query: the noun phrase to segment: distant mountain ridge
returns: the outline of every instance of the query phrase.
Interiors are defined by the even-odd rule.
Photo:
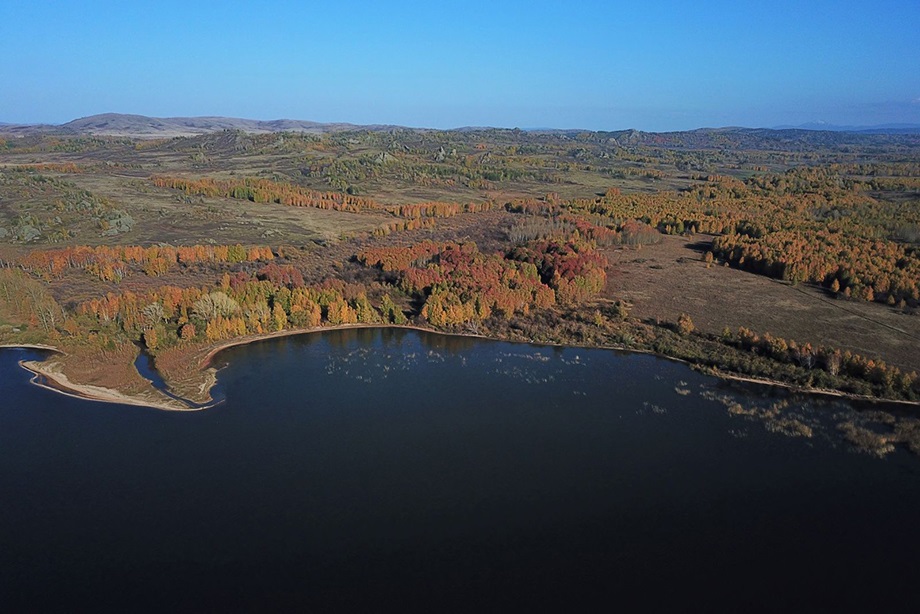
[[[817,122],[810,122],[798,125],[783,125],[774,127],[775,130],[787,130],[792,129],[816,131],[843,132],[854,132],[872,134],[909,134],[920,133],[920,124],[898,123],[892,123],[868,126],[836,125],[819,121]]]
[[[624,147],[641,145],[681,149],[686,148],[734,148],[749,149],[770,148],[786,150],[843,146],[870,142],[903,142],[913,147],[920,146],[920,125],[898,124],[870,127],[850,127],[821,124],[806,124],[796,127],[758,128],[728,127],[666,132],[649,132],[631,129],[611,131],[594,131],[575,129],[541,129],[527,130],[481,127],[463,127],[436,132],[485,133],[515,133],[532,138],[543,135],[555,138],[578,138],[585,133],[616,146]],[[320,134],[354,130],[427,132],[434,130],[390,125],[362,125],[347,123],[324,123],[290,119],[260,120],[212,116],[161,118],[127,114],[106,113],[77,119],[60,125],[38,124],[29,125],[0,123],[0,133],[13,136],[23,136],[47,134],[80,136],[84,135],[149,139],[183,137],[202,137],[227,131],[238,131],[255,134],[290,132]]]
[[[228,130],[238,130],[250,133],[298,132],[321,134],[331,132],[361,129],[388,129],[392,126],[362,126],[346,123],[324,123],[300,120],[258,120],[212,116],[159,118],[139,115],[112,113],[105,113],[76,119],[61,125],[39,124],[35,125],[11,124],[1,124],[5,131],[19,133],[52,132],[56,133],[144,138],[163,138],[193,136]]]

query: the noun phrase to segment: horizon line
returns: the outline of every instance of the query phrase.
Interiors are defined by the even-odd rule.
[[[173,120],[228,120],[268,124],[283,122],[297,122],[314,125],[318,127],[331,126],[350,126],[356,128],[382,127],[415,130],[424,130],[448,132],[462,130],[519,130],[529,132],[591,132],[596,133],[633,131],[660,134],[713,130],[788,130],[852,132],[883,129],[900,130],[920,129],[920,123],[902,122],[888,122],[879,124],[840,125],[818,120],[795,124],[781,124],[770,126],[722,125],[703,125],[692,128],[665,130],[650,130],[632,127],[611,129],[602,129],[578,127],[561,128],[546,126],[534,126],[530,127],[468,124],[445,128],[388,123],[383,122],[357,123],[346,121],[321,121],[283,117],[268,119],[227,115],[183,115],[157,116],[134,113],[105,112],[78,117],[61,123],[43,122],[16,122],[0,121],[0,126],[26,128],[39,127],[59,128],[83,120],[108,116],[166,121]]]

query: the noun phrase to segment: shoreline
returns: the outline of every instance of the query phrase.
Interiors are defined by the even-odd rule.
[[[86,384],[78,384],[70,381],[66,375],[59,370],[59,363],[50,360],[42,361],[32,361],[20,360],[18,365],[33,374],[30,383],[44,389],[53,391],[66,396],[100,402],[145,407],[166,411],[197,411],[208,407],[194,408],[173,400],[163,395],[162,399],[149,398],[145,396],[137,396],[126,394],[114,389]],[[26,346],[2,346],[9,348]]]
[[[204,355],[196,366],[201,372],[210,368],[216,372],[212,365],[217,354],[231,348],[268,340],[322,332],[355,329],[391,328],[417,331],[431,334],[550,347],[596,349],[648,355],[658,358],[677,362],[721,380],[782,388],[797,393],[827,396],[854,401],[918,407],[920,402],[867,396],[830,389],[811,388],[780,381],[725,372],[715,368],[698,365],[682,359],[659,354],[651,350],[613,346],[590,346],[556,343],[541,343],[512,340],[472,333],[447,332],[410,324],[403,325],[371,323],[367,324],[345,324],[330,326],[321,326],[304,329],[291,329],[241,337],[202,348]],[[42,362],[34,361],[18,361],[21,367],[34,374],[29,383],[72,397],[102,402],[148,407],[168,411],[199,411],[211,408],[218,403],[212,400],[199,406],[192,407],[155,390],[155,394],[162,394],[162,400],[129,395],[114,389],[71,382],[63,373],[54,369],[57,363],[47,360]],[[59,348],[41,344],[2,344],[0,348],[17,348],[46,350],[64,354]],[[216,383],[216,376],[211,379],[208,392]],[[38,381],[42,377],[46,378],[51,384]]]
[[[690,362],[686,360],[657,353],[651,350],[613,346],[594,346],[526,341],[517,341],[471,333],[446,332],[414,325],[378,324],[345,324],[333,326],[294,330],[287,330],[235,339],[218,345],[207,352],[199,368],[203,369],[211,366],[216,355],[225,349],[271,339],[319,332],[350,329],[385,328],[394,328],[419,331],[432,334],[515,343],[522,343],[535,346],[608,350],[627,353],[649,355],[661,359],[677,362],[716,378],[723,380],[767,386],[773,386],[800,393],[835,397],[854,401],[903,405],[913,407],[920,407],[920,401],[914,401],[867,396],[833,389],[812,388],[780,381],[732,373]]]
[[[900,399],[892,399],[855,394],[833,389],[809,388],[777,380],[761,379],[749,376],[738,375],[712,369],[708,373],[717,378],[730,381],[783,388],[795,392],[806,394],[828,396],[854,401],[874,403],[893,404],[915,407],[920,406],[920,401],[912,401]],[[691,366],[695,366],[691,363],[680,361]]]
[[[53,346],[42,344],[0,344],[0,349],[34,349],[51,351],[60,354],[64,354],[64,352],[58,348]]]
[[[440,335],[475,338],[487,340],[502,341],[506,340],[469,333],[458,333],[444,332],[415,325],[379,324],[344,324],[329,326],[322,326],[303,329],[293,329],[242,337],[221,343],[209,350],[202,359],[199,368],[204,369],[212,366],[213,359],[219,353],[227,349],[266,340],[320,332],[356,329],[389,328],[412,330]]]

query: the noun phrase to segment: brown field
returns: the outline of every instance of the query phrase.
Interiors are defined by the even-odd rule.
[[[137,224],[134,230],[119,236],[118,242],[124,244],[146,244],[163,242],[176,244],[235,243],[308,244],[318,241],[331,241],[350,234],[370,231],[391,218],[387,215],[370,213],[355,214],[302,207],[284,207],[223,198],[179,197],[169,191],[156,188],[147,179],[121,175],[80,174],[59,176],[95,194],[117,203],[135,217]]]
[[[632,306],[631,315],[642,319],[675,322],[681,313],[687,313],[699,330],[719,334],[726,326],[734,330],[741,326],[788,339],[835,347],[868,356],[876,356],[903,369],[920,371],[920,319],[917,315],[875,303],[835,298],[823,289],[805,285],[795,285],[717,264],[708,268],[701,258],[712,238],[699,234],[693,238],[665,236],[660,244],[634,249],[608,250],[607,257],[611,264],[605,294],[608,298],[628,301]]]

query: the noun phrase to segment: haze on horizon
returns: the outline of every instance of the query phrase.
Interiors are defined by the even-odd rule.
[[[476,125],[497,127],[674,130],[724,126],[766,127],[820,121],[841,125],[920,123],[920,4],[914,0],[775,2],[710,2],[701,5],[676,1],[562,3],[543,0],[496,2],[362,2],[344,0],[333,5],[277,0],[250,5],[215,2],[87,2],[56,5],[13,0],[0,6],[0,83],[0,123],[59,123],[107,111],[155,116],[222,116],[445,128]]]

